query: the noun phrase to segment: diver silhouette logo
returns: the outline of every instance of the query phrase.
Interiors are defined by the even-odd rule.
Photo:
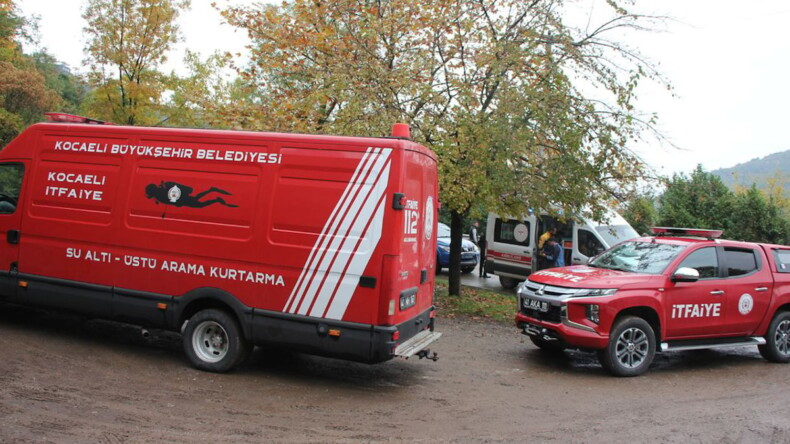
[[[168,190],[168,198],[171,203],[173,203],[177,202],[181,195],[181,190],[177,187],[179,186],[174,186]]]
[[[146,186],[146,194],[147,198],[154,199],[157,203],[179,207],[202,208],[216,203],[229,207],[234,208],[239,206],[227,202],[220,196],[207,200],[200,200],[211,193],[216,193],[228,196],[233,195],[225,190],[214,187],[192,196],[193,188],[185,185],[173,182],[160,182],[160,185],[150,184]]]

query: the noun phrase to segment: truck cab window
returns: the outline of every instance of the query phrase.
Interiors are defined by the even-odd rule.
[[[20,164],[0,164],[0,215],[5,214],[11,214],[15,212],[18,200],[24,172],[24,166]]]
[[[724,253],[725,263],[727,267],[727,272],[729,277],[745,275],[753,272],[759,269],[754,250],[747,249],[725,248]]]
[[[715,247],[706,247],[697,250],[688,255],[679,266],[678,268],[687,267],[697,270],[701,279],[718,278],[718,264],[716,251]]]

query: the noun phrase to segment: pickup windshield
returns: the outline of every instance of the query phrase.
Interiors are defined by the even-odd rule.
[[[648,274],[661,274],[669,264],[686,246],[680,245],[663,244],[650,242],[624,242],[603,253],[591,261],[588,265],[592,267]]]

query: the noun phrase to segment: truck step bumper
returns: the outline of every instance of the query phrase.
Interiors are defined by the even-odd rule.
[[[418,353],[437,340],[441,337],[442,333],[428,330],[423,330],[412,338],[400,344],[394,351],[394,355],[399,357],[408,358]]]

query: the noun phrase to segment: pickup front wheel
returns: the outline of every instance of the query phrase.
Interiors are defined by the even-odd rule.
[[[598,358],[602,366],[615,376],[636,376],[645,372],[652,362],[655,353],[656,343],[654,331],[648,322],[641,318],[632,316],[625,316],[617,321],[610,334],[610,339],[608,347],[598,351]]]
[[[778,312],[771,323],[765,336],[766,344],[758,346],[760,352],[763,357],[769,361],[773,362],[784,363],[790,362],[790,312]]]

